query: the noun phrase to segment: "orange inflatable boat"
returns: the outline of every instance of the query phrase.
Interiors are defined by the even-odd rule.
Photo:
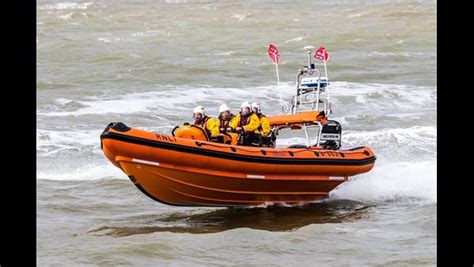
[[[372,169],[376,158],[372,150],[366,147],[360,147],[347,150],[326,150],[319,147],[285,148],[255,147],[233,145],[231,136],[228,143],[219,143],[200,140],[205,134],[188,125],[188,129],[174,129],[173,134],[182,130],[181,137],[164,135],[142,130],[130,128],[121,122],[109,124],[101,135],[101,146],[106,157],[116,166],[121,169],[142,192],[154,200],[171,205],[186,206],[252,206],[269,203],[293,203],[315,201],[326,197],[330,191],[353,175],[367,172]],[[297,127],[289,116],[275,117],[270,121],[275,125]],[[302,115],[301,118],[311,115],[319,116],[315,113]]]
[[[345,181],[351,176],[367,172],[373,168],[376,158],[373,151],[365,146],[341,151],[341,125],[336,121],[327,119],[332,114],[329,93],[329,82],[326,71],[326,61],[324,61],[324,76],[311,62],[313,46],[307,46],[308,65],[298,71],[295,94],[288,103],[283,106],[283,115],[267,116],[271,127],[271,138],[262,138],[256,146],[238,146],[239,135],[235,133],[222,134],[212,142],[205,131],[197,126],[187,124],[174,128],[171,135],[164,135],[142,130],[130,128],[122,123],[110,123],[101,135],[101,143],[104,154],[114,165],[121,169],[142,192],[154,200],[172,205],[189,206],[253,206],[269,203],[294,203],[316,201],[328,196],[329,192]],[[305,131],[306,145],[299,144],[283,148],[275,148],[276,137],[284,129]],[[313,142],[308,131],[316,128],[315,141]]]

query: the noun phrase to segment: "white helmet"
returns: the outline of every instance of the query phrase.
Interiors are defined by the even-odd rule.
[[[219,108],[219,113],[225,112],[226,111],[230,111],[230,109],[226,104],[222,104]]]
[[[248,101],[244,101],[241,106],[241,109],[245,107],[249,107],[247,108],[251,109],[251,106],[249,102]]]
[[[203,114],[203,115],[205,114],[204,109],[204,107],[200,106],[198,106],[194,108],[193,112],[194,114],[199,113]]]
[[[252,109],[256,108],[258,113],[260,113],[261,109],[261,107],[259,103],[257,102],[253,102],[252,105]]]

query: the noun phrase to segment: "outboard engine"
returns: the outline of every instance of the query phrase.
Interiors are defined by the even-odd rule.
[[[322,128],[320,140],[320,145],[325,149],[338,150],[341,146],[341,142],[342,128],[339,122],[338,122],[334,120],[328,120],[327,123],[322,126]]]

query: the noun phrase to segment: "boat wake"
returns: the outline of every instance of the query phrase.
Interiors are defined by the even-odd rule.
[[[417,202],[429,204],[437,203],[437,183],[436,162],[425,161],[419,162],[406,162],[388,163],[376,165],[371,172],[355,176],[347,183],[342,184],[331,193],[330,197],[333,199],[347,199],[359,201],[366,203],[373,203],[385,201],[404,201]]]
[[[349,200],[335,200],[330,202],[310,203],[301,206],[285,207],[278,205],[270,205],[265,208],[229,208],[206,210],[197,212],[193,211],[176,212],[158,215],[144,214],[137,217],[124,217],[117,222],[93,227],[86,232],[90,235],[120,237],[141,234],[148,234],[158,232],[189,233],[195,234],[214,233],[240,228],[246,228],[276,232],[287,231],[293,231],[305,226],[314,224],[338,223],[355,221],[368,216],[371,207],[361,202]]]

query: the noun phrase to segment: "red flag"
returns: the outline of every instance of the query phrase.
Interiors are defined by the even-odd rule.
[[[278,49],[275,44],[270,44],[268,48],[268,54],[269,56],[275,64],[279,64],[280,60],[280,55]]]
[[[314,56],[315,59],[319,60],[323,60],[327,62],[328,60],[328,54],[324,47],[319,47]]]

